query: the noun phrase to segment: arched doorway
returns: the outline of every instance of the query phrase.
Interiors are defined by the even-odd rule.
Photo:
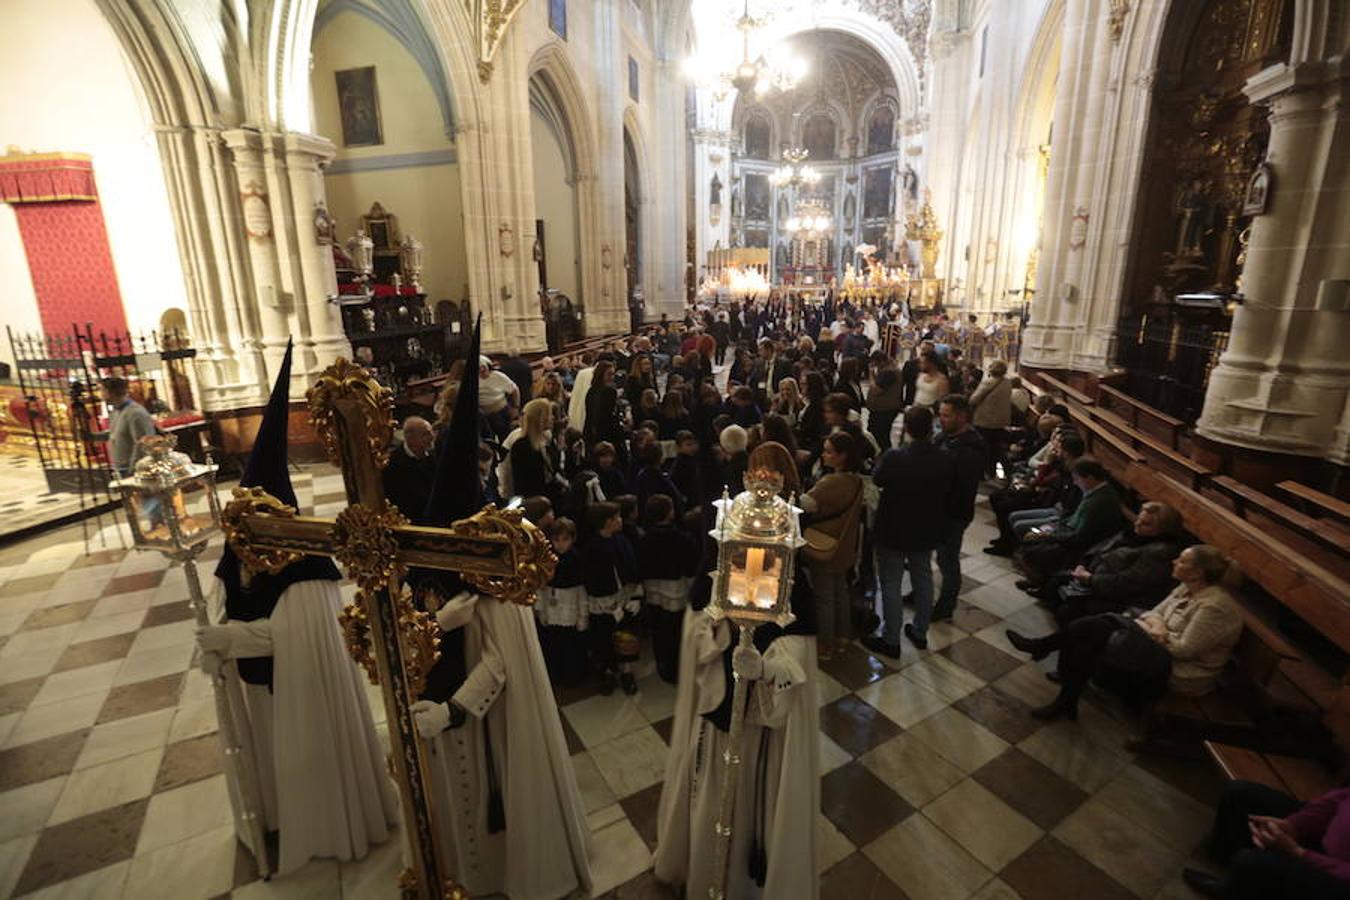
[[[636,331],[643,323],[645,298],[643,290],[643,240],[641,216],[643,199],[639,173],[638,155],[630,129],[625,124],[624,133],[624,188],[626,293],[628,299],[632,329]]]
[[[582,292],[580,215],[578,189],[578,164],[576,142],[556,84],[547,72],[539,71],[532,76],[529,83],[530,123],[535,202],[537,248],[536,257],[539,262],[541,289],[550,292],[556,291],[576,302],[585,302]]]

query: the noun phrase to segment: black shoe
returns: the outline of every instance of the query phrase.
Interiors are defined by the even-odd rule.
[[[865,648],[874,653],[898,660],[901,655],[902,649],[900,644],[892,644],[885,642],[879,635],[867,635],[861,638],[861,643]]]
[[[1049,681],[1056,684],[1062,683],[1062,679],[1058,671],[1049,671],[1045,673],[1045,678]]]
[[[625,672],[620,674],[619,678],[619,682],[624,694],[631,696],[637,693],[637,686],[635,678],[633,674]]]
[[[954,612],[934,612],[930,617],[930,625],[935,623],[944,622],[952,623],[954,616]]]
[[[876,613],[870,610],[866,610],[861,617],[859,632],[867,635],[871,635],[878,629],[881,624],[881,619]]]
[[[1077,721],[1077,703],[1073,701],[1068,701],[1057,697],[1054,701],[1044,706],[1032,709],[1029,713],[1034,717],[1047,721],[1053,721],[1061,717],[1066,718],[1071,721]]]
[[[602,695],[608,696],[613,694],[616,686],[616,675],[612,672],[603,672],[600,677],[600,691]]]
[[[1005,557],[1013,556],[1014,548],[1003,544],[995,543],[983,548],[983,552],[992,556]]]
[[[1039,640],[1027,637],[1011,629],[1006,629],[1005,634],[1010,644],[1017,650],[1030,654],[1035,661],[1045,658],[1050,652],[1042,648]]]
[[[1225,883],[1223,878],[1204,871],[1190,868],[1184,868],[1182,874],[1182,879],[1191,889],[1203,896],[1217,898],[1225,895]]]
[[[908,639],[912,645],[921,650],[927,649],[928,645],[926,637],[919,636],[912,624],[906,624],[903,629],[904,634]]]
[[[1025,579],[1020,579],[1014,583],[1018,589],[1034,596],[1041,588],[1041,583]]]

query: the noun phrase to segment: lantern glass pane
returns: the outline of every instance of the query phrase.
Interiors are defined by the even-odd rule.
[[[727,593],[728,604],[736,608],[770,610],[778,604],[780,590],[785,570],[782,548],[749,544],[738,544],[730,547]]]

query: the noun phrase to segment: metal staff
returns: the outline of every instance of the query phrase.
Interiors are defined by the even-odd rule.
[[[724,760],[727,766],[720,790],[718,818],[714,828],[717,838],[715,862],[716,884],[708,890],[711,900],[725,900],[725,893],[735,813],[735,801],[740,780],[741,752],[745,713],[745,700],[748,687],[747,680],[733,672],[734,681],[732,714]],[[741,625],[738,647],[751,647],[756,626],[750,625]]]

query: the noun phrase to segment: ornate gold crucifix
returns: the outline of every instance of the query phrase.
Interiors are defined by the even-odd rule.
[[[402,581],[408,565],[459,572],[472,585],[503,602],[532,603],[535,590],[550,579],[557,562],[545,537],[515,510],[498,510],[491,506],[447,529],[412,526],[384,497],[381,472],[388,461],[394,431],[392,394],[366,370],[341,358],[325,370],[307,394],[311,415],[331,462],[341,468],[349,504],[334,520],[302,516],[258,488],[237,488],[222,517],[225,535],[243,563],[253,571],[276,571],[306,555],[333,556],[358,587],[355,601],[346,607],[340,619],[349,651],[383,692],[391,745],[391,768],[399,788],[412,863],[399,880],[405,898],[444,900],[469,896],[454,880],[437,845],[424,751],[410,711],[436,658],[439,629],[430,613],[417,608]]]

